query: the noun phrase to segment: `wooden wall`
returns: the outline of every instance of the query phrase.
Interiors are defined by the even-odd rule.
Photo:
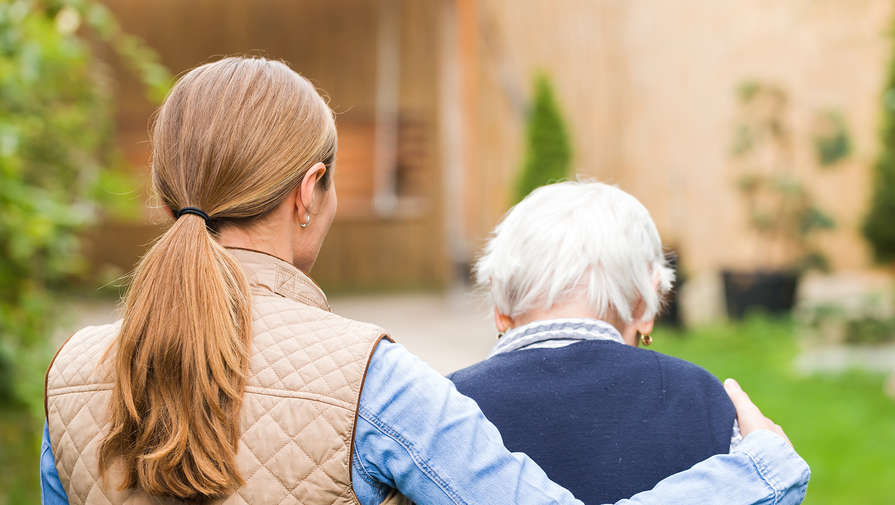
[[[104,0],[127,31],[143,38],[160,53],[163,62],[176,74],[222,56],[250,54],[285,60],[322,90],[336,114],[341,141],[335,174],[341,208],[312,275],[325,288],[352,290],[414,286],[438,286],[445,283],[447,275],[440,180],[438,108],[439,0],[390,0],[399,11],[400,43],[398,157],[398,182],[403,196],[396,210],[384,216],[371,206],[375,147],[378,22],[384,3],[373,0],[264,0],[253,2],[238,0],[154,0]],[[167,219],[164,213],[148,204],[140,223],[107,223],[88,234],[88,244],[94,264],[109,263],[127,271],[154,235],[164,228]],[[147,130],[153,106],[146,101],[134,77],[118,65],[119,141],[129,159],[139,168],[142,181],[148,182],[149,147]],[[148,200],[146,187],[142,187],[143,198]]]

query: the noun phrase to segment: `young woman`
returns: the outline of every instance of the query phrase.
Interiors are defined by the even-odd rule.
[[[153,133],[152,182],[174,223],[140,261],[126,300],[124,318],[115,324],[84,328],[63,345],[48,370],[46,388],[47,425],[41,467],[45,503],[131,504],[205,502],[236,504],[373,504],[398,500],[398,491],[418,504],[580,504],[526,456],[506,451],[496,428],[486,420],[475,403],[374,326],[331,313],[324,294],[308,276],[335,214],[337,199],[332,177],[337,137],[332,113],[310,83],[281,63],[258,58],[228,58],[193,69],[177,82],[158,114]],[[667,480],[629,503],[683,503],[704,495],[700,503],[798,503],[807,484],[808,468],[782,437],[782,430],[764,417],[740,390],[734,392],[747,436],[741,451],[712,459]]]

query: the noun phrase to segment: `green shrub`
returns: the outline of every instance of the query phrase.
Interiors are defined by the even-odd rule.
[[[514,203],[520,201],[537,187],[566,179],[570,174],[570,167],[572,154],[566,126],[549,80],[544,74],[539,74],[535,80],[535,91],[532,104],[528,114],[526,125],[526,151],[523,165],[516,184]]]
[[[107,43],[139,75],[152,99],[163,96],[171,80],[168,72],[139,40],[123,33],[105,6],[89,0],[0,1],[0,444],[0,468],[0,503],[36,503],[36,443],[42,424],[42,382],[50,351],[50,335],[57,310],[53,294],[85,266],[78,242],[81,231],[95,220],[120,191],[122,161],[114,146],[113,101],[109,65],[97,57],[92,49],[97,40]],[[28,460],[25,455],[33,455],[35,462]]]
[[[863,225],[863,232],[871,245],[876,258],[882,262],[895,262],[895,57],[890,63],[888,80],[883,102],[883,117],[880,135],[882,148],[874,168],[873,189],[870,208]]]

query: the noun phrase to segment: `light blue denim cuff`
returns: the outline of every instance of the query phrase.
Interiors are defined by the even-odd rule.
[[[783,505],[798,504],[804,500],[810,478],[810,469],[807,463],[782,437],[766,430],[758,430],[750,434],[734,449],[733,453],[744,453],[750,458],[761,478],[774,492],[774,503]]]
[[[68,505],[69,501],[60,481],[51,445],[48,424],[45,422],[42,439],[40,459],[40,469],[41,501],[42,505]]]

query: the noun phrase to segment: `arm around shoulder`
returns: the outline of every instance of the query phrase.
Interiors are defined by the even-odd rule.
[[[804,499],[810,477],[810,470],[807,464],[782,437],[764,429],[752,433],[730,454],[717,455],[696,465],[688,470],[669,477],[658,483],[652,490],[638,494],[630,499],[620,501],[617,505],[680,504],[755,505],[759,504],[792,505],[801,503]]]
[[[716,455],[684,472],[669,477],[657,484],[653,490],[638,494],[630,500],[622,500],[619,504],[686,503],[742,505],[765,504],[796,505],[804,500],[810,476],[810,470],[806,462],[796,453],[782,429],[766,417],[734,380],[728,378],[724,383],[724,387],[736,409],[739,424],[746,437],[730,454]]]
[[[383,342],[374,354],[362,395],[357,429],[355,436],[357,453],[370,477],[401,492],[418,503],[561,504],[581,504],[567,491],[551,481],[536,463],[523,454],[507,452],[498,431],[484,416],[474,401],[458,393],[452,384],[399,345]],[[733,453],[715,456],[661,482],[653,489],[618,503],[633,505],[662,504],[716,504],[720,505],[797,504],[803,499],[809,476],[808,466],[784,439],[768,431],[755,431]]]

